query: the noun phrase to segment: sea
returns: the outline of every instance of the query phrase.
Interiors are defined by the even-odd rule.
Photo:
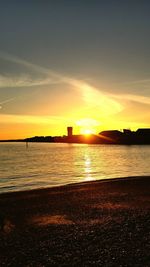
[[[6,192],[17,191],[31,190],[31,189],[52,187],[74,183],[107,179],[120,178],[136,176],[150,176],[150,145],[108,145],[86,144],[47,143],[29,143],[26,147],[26,143],[16,142],[10,143],[5,142],[0,144],[0,193]]]

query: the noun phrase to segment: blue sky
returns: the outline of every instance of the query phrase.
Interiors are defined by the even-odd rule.
[[[119,129],[126,128],[150,127],[150,55],[149,51],[150,43],[150,1],[82,1],[63,1],[31,1],[9,1],[0,1],[0,30],[1,34],[0,43],[0,112],[1,138],[16,138],[39,134],[46,135],[65,134],[67,124],[73,125],[77,133],[84,128],[90,127],[97,132],[106,129],[115,128]]]

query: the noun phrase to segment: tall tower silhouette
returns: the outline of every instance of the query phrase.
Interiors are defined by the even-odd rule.
[[[68,137],[72,137],[73,133],[73,127],[67,127],[67,129]]]

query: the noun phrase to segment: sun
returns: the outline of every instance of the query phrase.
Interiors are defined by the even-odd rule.
[[[97,126],[99,126],[100,123],[96,120],[91,118],[83,118],[85,119],[81,119],[77,121],[76,120],[76,124],[80,129],[80,134],[88,136],[94,134],[96,134],[96,130]]]
[[[91,129],[81,129],[81,134],[86,135],[91,135],[95,133],[95,131]]]

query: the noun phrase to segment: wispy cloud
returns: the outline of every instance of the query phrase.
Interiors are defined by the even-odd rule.
[[[59,116],[39,116],[7,114],[0,114],[0,122],[9,124],[14,123],[24,124],[47,125],[53,124],[54,125],[62,124],[66,123],[68,125],[71,123],[75,123],[81,120],[82,124],[84,119],[88,118],[88,125],[91,118],[97,126],[101,122],[110,126],[111,117],[115,119],[115,113],[119,117],[121,111],[126,112],[128,106],[128,102],[131,101],[150,105],[150,97],[137,94],[124,94],[116,94],[104,93],[102,88],[97,88],[91,85],[86,81],[71,77],[58,72],[53,71],[53,70],[36,65],[16,57],[9,55],[5,53],[0,53],[0,57],[6,60],[19,64],[28,68],[30,73],[26,75],[24,74],[19,76],[13,77],[6,75],[0,75],[0,88],[25,87],[44,85],[59,83],[62,84],[67,84],[73,90],[74,90],[72,95],[77,92],[83,100],[83,105],[76,105],[70,113],[70,108],[68,108],[68,112],[69,113],[65,112],[65,118],[64,113]],[[141,80],[128,83],[129,87],[132,88],[138,84],[139,85],[146,84],[150,83],[149,79],[145,80]],[[0,102],[0,108],[2,108],[5,104],[15,100],[21,97],[21,95],[19,96],[10,98]],[[33,78],[31,74],[33,70],[37,73]],[[119,121],[120,125],[125,125],[125,118],[123,122]],[[138,126],[135,122],[135,128]],[[113,120],[113,124],[115,124],[115,120]],[[126,125],[131,125],[127,120],[128,124]],[[31,89],[29,93],[30,95],[32,90]],[[131,124],[134,125],[133,122]],[[42,77],[44,78],[37,78]],[[122,88],[123,90],[123,83]]]
[[[5,52],[0,51],[0,58],[1,58],[7,61],[19,64],[22,66],[24,66],[30,69],[31,70],[33,70],[40,73],[45,74],[52,79],[52,78],[56,80],[56,79],[60,81],[64,78],[64,76],[50,69],[43,67],[40,66],[29,62],[25,60],[18,58],[20,57],[13,56]]]
[[[42,85],[54,84],[58,83],[58,80],[47,77],[43,79],[34,79],[29,75],[21,75],[18,77],[17,75],[17,77],[5,75],[0,75],[0,88],[8,88],[25,87],[39,86]]]
[[[1,102],[0,103],[0,109],[1,109],[3,104],[11,102],[17,98],[15,97],[11,98],[5,100]]]
[[[121,111],[123,109],[123,105],[122,105],[117,101],[108,95],[103,93],[95,88],[87,84],[83,84],[79,86],[82,88],[82,92],[84,100],[88,107],[94,108],[94,111],[99,112],[99,115],[102,114],[106,116],[114,114]]]
[[[142,104],[146,104],[150,105],[150,97],[146,96],[144,96],[133,94],[119,94],[121,95],[117,94],[110,94],[110,98],[111,96],[112,98],[120,100],[121,102],[126,101],[132,101],[137,102]]]
[[[141,84],[139,85],[148,84],[149,86],[150,82],[150,79],[149,78],[147,79],[141,79],[127,82],[123,83],[125,85],[134,85],[135,84],[136,85]]]
[[[121,104],[115,99],[108,95],[103,93],[102,90],[96,88],[90,85],[86,82],[54,71],[51,69],[45,68],[31,63],[25,60],[13,56],[6,53],[0,52],[0,57],[8,61],[10,61],[19,64],[28,68],[31,70],[37,71],[39,74],[43,74],[47,77],[42,80],[34,80],[28,76],[23,76],[19,78],[9,78],[0,76],[0,87],[10,87],[14,86],[18,87],[25,86],[35,86],[45,84],[60,83],[64,83],[70,86],[80,94],[85,104],[84,108],[85,108],[88,113],[88,117],[89,116],[91,111],[93,115],[93,110],[95,109],[97,110],[94,110],[102,115],[107,115],[114,114],[122,110],[123,109],[123,105]]]

